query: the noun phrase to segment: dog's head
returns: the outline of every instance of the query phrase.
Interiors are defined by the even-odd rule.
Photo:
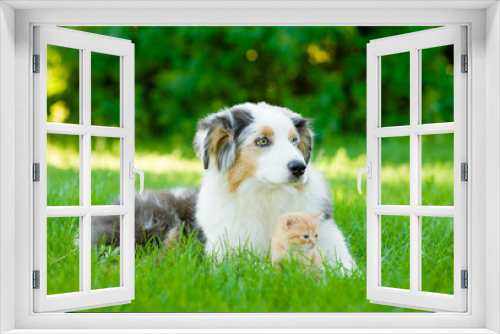
[[[265,103],[245,103],[210,115],[199,122],[194,144],[197,155],[202,161],[205,169],[215,169],[220,173],[226,175],[230,192],[235,192],[245,180],[252,179],[275,186],[299,185],[307,180],[308,164],[312,153],[313,135],[309,127],[309,121],[298,114],[288,109],[269,105]]]

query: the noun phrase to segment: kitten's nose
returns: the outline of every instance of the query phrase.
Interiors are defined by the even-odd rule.
[[[294,176],[298,177],[304,174],[306,167],[305,163],[301,161],[297,160],[292,160],[294,161],[289,162],[287,166]]]

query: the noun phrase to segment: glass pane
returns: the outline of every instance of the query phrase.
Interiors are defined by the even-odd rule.
[[[47,122],[79,124],[79,64],[80,50],[57,46],[47,45]]]
[[[381,216],[381,229],[382,233],[381,242],[381,255],[382,259],[381,266],[381,286],[388,287],[406,289],[410,289],[410,217],[404,216]]]
[[[76,206],[80,205],[79,182],[80,175],[79,174],[80,165],[79,148],[79,136],[73,135],[47,134],[47,206]]]
[[[383,127],[409,125],[410,123],[410,52],[381,56],[381,121]]]
[[[443,217],[422,217],[422,291],[439,293],[454,294],[453,280],[454,262],[454,227],[453,218]]]
[[[421,136],[422,150],[422,168],[421,173],[422,181],[422,205],[445,206],[454,206],[454,134],[439,134],[437,135],[425,135]]]
[[[93,244],[92,251],[91,275],[92,287],[93,290],[120,286],[120,220],[121,216],[96,216],[92,218],[92,240]]]
[[[101,53],[91,52],[91,125],[120,127],[120,57]]]
[[[91,142],[91,187],[92,205],[109,205],[119,199],[120,191],[120,138],[91,137]]]
[[[453,56],[454,54],[453,45],[439,47],[426,49],[421,49],[422,97],[422,124],[445,122],[453,122],[454,102],[454,67]]]
[[[79,245],[79,237],[80,217],[58,217],[56,218],[47,218],[47,294],[50,295],[80,291],[79,270],[80,266]]]
[[[384,205],[410,205],[410,170],[409,165],[410,143],[410,139],[407,135],[406,137],[395,137],[381,138],[381,203]]]

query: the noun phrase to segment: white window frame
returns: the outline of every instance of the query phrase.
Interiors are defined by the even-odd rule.
[[[96,333],[109,329],[137,328],[142,321],[143,328],[173,328],[222,329],[232,333],[238,328],[267,328],[279,332],[280,328],[304,328],[297,331],[301,333],[312,332],[317,329],[325,333],[337,329],[358,328],[360,332],[409,332],[412,327],[423,333],[451,332],[486,333],[500,332],[500,231],[498,222],[500,218],[500,174],[497,169],[500,164],[500,93],[500,12],[497,1],[369,1],[306,1],[288,2],[282,1],[260,2],[236,1],[223,3],[216,1],[197,2],[101,1],[56,2],[46,1],[7,1],[0,3],[0,180],[0,294],[0,328],[2,332],[14,329],[21,334],[27,330],[63,328],[65,333],[78,328],[92,329]],[[33,213],[31,171],[33,121],[32,114],[31,65],[32,26],[36,24],[79,25],[353,25],[385,25],[430,26],[460,24],[467,25],[469,33],[469,79],[468,151],[470,155],[468,219],[471,241],[468,247],[469,288],[468,293],[469,307],[467,313],[407,314],[381,313],[290,314],[33,314],[31,279],[32,229]],[[120,5],[131,9],[117,9]]]
[[[452,25],[402,35],[372,40],[367,46],[367,163],[371,170],[371,176],[367,180],[367,296],[371,302],[389,305],[410,305],[417,309],[437,311],[453,311],[464,312],[467,308],[467,289],[462,289],[460,279],[461,271],[467,269],[467,229],[467,182],[461,180],[460,164],[467,163],[466,133],[467,89],[467,81],[468,73],[462,73],[461,56],[467,54],[466,26]],[[453,218],[454,253],[453,266],[453,294],[434,293],[422,291],[422,220],[424,216]],[[422,49],[451,45],[453,49],[454,74],[453,79],[453,121],[444,123],[422,124],[422,112]],[[421,183],[422,135],[447,134],[453,134],[453,178],[454,202],[452,206],[435,206],[423,205]],[[409,289],[394,288],[383,286],[381,278],[382,266],[381,250],[382,246],[382,217],[387,215],[404,216],[409,218],[409,250],[410,256]],[[402,53],[409,53],[409,125],[383,127],[381,102],[384,95],[381,88],[382,57]],[[408,205],[389,205],[381,201],[382,192],[381,165],[383,145],[382,138],[394,138],[400,136],[409,137],[410,172],[409,176],[410,192]]]
[[[34,92],[33,106],[34,110],[34,162],[39,164],[39,181],[33,185],[34,213],[34,248],[33,269],[39,271],[39,288],[34,290],[34,312],[67,311],[93,308],[103,305],[130,303],[134,297],[135,275],[135,224],[134,215],[135,197],[133,172],[135,148],[134,139],[135,120],[134,107],[134,45],[128,40],[77,31],[60,27],[36,26],[34,30],[34,53],[39,55],[39,73],[33,74]],[[80,71],[79,84],[80,115],[78,124],[51,123],[47,121],[47,45],[71,48],[79,53],[79,67]],[[47,295],[47,262],[47,217],[79,217],[79,290],[76,292]],[[79,189],[80,201],[78,206],[47,206],[47,134],[78,135],[80,144]],[[91,216],[111,216],[120,216],[120,282],[118,287],[93,290],[91,278]],[[91,125],[91,52],[112,55],[119,58],[120,88],[119,127]],[[120,205],[91,205],[91,137],[114,138],[120,139]]]

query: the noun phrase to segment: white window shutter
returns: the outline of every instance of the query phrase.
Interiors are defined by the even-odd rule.
[[[130,177],[129,167],[134,159],[134,44],[126,40],[61,28],[37,25],[34,29],[34,59],[37,63],[33,76],[34,114],[34,163],[39,163],[39,181],[33,183],[34,195],[34,274],[39,279],[34,290],[34,312],[61,312],[86,309],[128,303],[134,298],[135,252],[134,229],[134,179]],[[79,50],[80,56],[80,92],[80,124],[47,123],[47,44]],[[80,217],[79,244],[80,267],[79,272],[79,291],[75,292],[51,295],[47,295],[47,252],[47,217]],[[47,133],[70,135],[79,135],[80,142],[80,206],[47,206]],[[118,287],[95,290],[91,289],[91,216],[98,215],[121,215],[120,262],[120,283]],[[111,127],[95,126],[91,124],[90,110],[91,70],[91,51],[120,57],[120,127]],[[120,190],[121,205],[93,206],[91,202],[91,175],[90,168],[91,136],[120,138]]]
[[[467,289],[462,287],[462,271],[467,269],[467,182],[461,181],[461,164],[467,162],[466,124],[467,104],[467,74],[462,72],[462,55],[467,55],[466,27],[454,26],[438,28],[371,41],[367,46],[367,163],[371,165],[371,178],[367,179],[367,297],[372,303],[435,311],[448,311],[463,312],[467,311]],[[453,45],[454,74],[454,121],[449,123],[421,124],[421,49]],[[453,295],[422,291],[422,279],[421,218],[426,216],[441,217],[454,217]],[[454,133],[454,206],[429,206],[421,205],[420,183],[421,135]],[[410,52],[410,125],[395,127],[381,127],[381,56]],[[410,286],[408,290],[382,286],[381,279],[382,254],[381,219],[382,215],[396,215],[409,217],[410,225]],[[410,136],[410,205],[381,205],[381,137]]]

